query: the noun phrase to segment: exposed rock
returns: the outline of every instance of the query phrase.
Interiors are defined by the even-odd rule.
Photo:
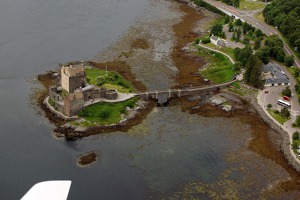
[[[228,101],[227,99],[221,96],[218,95],[213,97],[209,100],[211,104],[211,105],[216,106],[220,105]]]
[[[232,105],[225,105],[221,108],[225,111],[228,112],[232,110]]]
[[[84,167],[91,164],[92,163],[96,161],[99,156],[99,155],[94,152],[87,152],[86,154],[80,155],[79,156],[78,160],[78,164],[83,167]]]

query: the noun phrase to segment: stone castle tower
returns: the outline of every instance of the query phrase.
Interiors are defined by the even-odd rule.
[[[72,65],[68,66],[63,66],[61,69],[61,87],[70,93],[74,92],[74,90],[85,86],[86,82],[85,78],[85,74],[84,70],[82,66],[75,66]]]

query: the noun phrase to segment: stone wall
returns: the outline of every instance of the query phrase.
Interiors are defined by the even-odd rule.
[[[300,172],[300,166],[291,153],[293,153],[290,151],[291,147],[289,138],[289,134],[278,125],[271,119],[269,117],[264,111],[258,104],[256,97],[252,96],[251,97],[247,96],[249,97],[242,97],[245,99],[250,103],[263,120],[275,131],[280,134],[282,139],[281,146],[281,150],[284,154],[285,157],[290,165],[299,172]]]

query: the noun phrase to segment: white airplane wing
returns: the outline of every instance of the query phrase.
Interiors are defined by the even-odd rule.
[[[36,184],[23,196],[21,200],[42,200],[40,199],[47,200],[66,200],[68,196],[69,190],[71,185],[71,181],[67,180],[60,180],[58,181],[49,181],[41,182]]]

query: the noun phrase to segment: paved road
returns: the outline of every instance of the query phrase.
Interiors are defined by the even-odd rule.
[[[282,40],[284,45],[283,47],[285,52],[289,55],[293,55],[295,61],[294,65],[300,68],[300,61],[289,47],[284,41],[279,31],[275,28],[270,26],[265,23],[259,21],[254,18],[254,15],[259,12],[263,10],[261,9],[253,11],[247,11],[238,9],[218,1],[210,0],[204,0],[205,2],[210,4],[216,7],[226,13],[230,15],[234,15],[238,17],[242,20],[246,21],[251,24],[255,27],[261,29],[263,33],[264,33],[268,36],[275,34],[277,34]]]

